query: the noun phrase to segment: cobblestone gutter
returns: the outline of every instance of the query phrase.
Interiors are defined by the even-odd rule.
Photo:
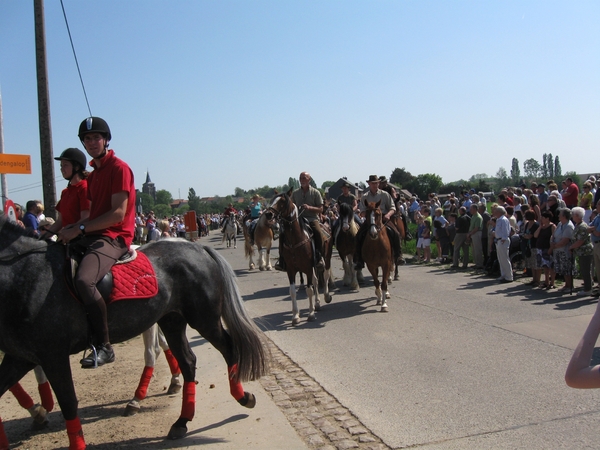
[[[265,390],[269,393],[276,404],[283,412],[290,423],[309,447],[321,450],[334,450],[357,449],[380,450],[389,449],[380,439],[369,431],[363,424],[335,399],[269,340],[268,345],[273,356],[271,370],[271,374],[262,378],[260,382]]]

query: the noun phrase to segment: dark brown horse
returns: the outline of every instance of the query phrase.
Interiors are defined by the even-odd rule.
[[[314,266],[314,256],[309,227],[303,223],[297,207],[290,198],[292,191],[291,189],[286,193],[280,194],[274,197],[269,208],[280,221],[282,232],[280,238],[279,250],[284,259],[289,282],[289,290],[292,301],[292,325],[297,325],[300,321],[296,297],[295,275],[299,272],[305,274],[307,278],[306,283],[309,302],[309,310],[308,321],[315,321],[315,311],[320,310],[320,304],[316,273]],[[324,279],[326,286],[329,279]]]
[[[406,236],[406,231],[401,211],[400,213],[398,210],[391,218],[389,222],[391,226],[395,228],[399,235],[400,245],[401,245]],[[393,278],[396,282],[399,278],[398,271],[398,265],[393,257],[392,259],[394,266],[394,276]],[[391,269],[390,272],[390,276],[389,280],[391,283]]]
[[[334,231],[335,243],[336,248],[342,261],[344,272],[343,285],[348,286],[353,290],[358,290],[359,287],[357,277],[357,272],[353,266],[353,256],[355,252],[356,242],[356,235],[358,231],[358,227],[354,219],[354,212],[349,204],[341,204],[339,212],[339,224],[336,230]]]
[[[364,240],[361,251],[363,260],[372,276],[376,291],[377,301],[377,305],[381,305],[381,312],[387,312],[388,308],[386,299],[390,298],[388,290],[388,280],[392,265],[393,255],[391,243],[389,239],[388,234],[382,221],[382,213],[379,207],[381,202],[374,203],[365,201],[366,209],[366,220],[369,227],[368,233]],[[378,278],[378,268],[382,267],[382,277],[381,284]]]

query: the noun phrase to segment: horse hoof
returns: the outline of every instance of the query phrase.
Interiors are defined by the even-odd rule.
[[[272,266],[267,266],[266,269],[267,271],[271,271],[272,270]]]
[[[387,305],[383,305],[380,310],[380,312],[388,312],[388,308]]]
[[[172,383],[171,383],[167,391],[168,396],[169,395],[178,394],[181,390],[182,386],[178,382],[174,382]]]
[[[249,267],[249,270],[253,270],[255,267],[254,263],[253,265],[252,263]]]
[[[254,408],[256,404],[256,399],[254,395],[252,393],[244,392],[244,397],[238,401],[240,405],[250,409]]]
[[[320,302],[316,302],[315,305],[315,311],[319,311],[321,310],[321,306]]]
[[[391,299],[391,296],[389,292],[386,292],[385,297],[387,299]]]
[[[135,406],[130,403],[131,404],[127,404],[123,414],[124,417],[129,417],[138,414],[140,411],[140,406]]]
[[[397,275],[395,276],[394,277],[394,281],[398,281],[399,280],[399,276]]]
[[[294,318],[292,321],[292,325],[294,326],[299,325],[300,321],[300,319],[298,318]]]
[[[260,267],[259,268],[260,271],[264,271],[266,269],[262,266]]]
[[[316,318],[315,314],[309,314],[308,318],[307,319],[308,322],[312,322],[316,320]]]
[[[330,303],[332,300],[332,296],[330,294],[326,294],[325,297],[325,301],[326,303]]]
[[[41,430],[47,427],[49,422],[47,418],[47,412],[45,408],[41,405],[37,405],[35,409],[35,414],[33,418],[32,428],[34,431]]]
[[[168,435],[168,439],[174,440],[183,438],[187,433],[187,428],[186,426],[182,427],[180,427],[173,425],[170,430]]]

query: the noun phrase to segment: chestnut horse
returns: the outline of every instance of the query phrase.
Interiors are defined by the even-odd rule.
[[[254,231],[254,243],[258,250],[258,262],[260,270],[272,270],[270,258],[270,252],[274,236],[273,228],[275,224],[273,213],[269,211],[265,211],[259,218]],[[254,249],[246,221],[244,221],[243,228],[245,243],[245,256],[249,258],[249,270],[253,270],[255,266],[253,259]]]
[[[320,309],[320,302],[314,260],[313,247],[310,235],[310,227],[302,221],[297,207],[290,198],[292,188],[286,193],[280,194],[274,197],[268,209],[273,212],[274,216],[279,219],[282,230],[280,241],[279,250],[284,259],[289,282],[289,290],[292,303],[292,325],[298,325],[300,321],[296,295],[295,277],[298,272],[305,274],[307,278],[306,283],[306,289],[309,301],[309,314],[307,320],[313,322],[316,318],[314,313]],[[325,289],[328,289],[329,277],[329,270],[325,270],[324,278]],[[327,293],[325,299],[328,304],[331,298]]]
[[[388,312],[387,300],[390,296],[388,290],[388,279],[391,271],[393,256],[392,248],[387,231],[382,221],[382,213],[379,207],[381,202],[374,203],[365,201],[366,211],[366,219],[369,229],[368,233],[364,240],[361,251],[363,260],[367,267],[373,278],[377,300],[377,305],[381,305],[381,312]],[[381,284],[378,278],[378,268],[382,267],[382,277]]]

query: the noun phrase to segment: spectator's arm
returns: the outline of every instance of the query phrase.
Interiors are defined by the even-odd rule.
[[[573,388],[586,389],[600,387],[600,365],[592,366],[590,364],[595,344],[600,333],[600,317],[599,304],[582,338],[574,352],[568,365],[565,376],[565,380],[567,385]]]

